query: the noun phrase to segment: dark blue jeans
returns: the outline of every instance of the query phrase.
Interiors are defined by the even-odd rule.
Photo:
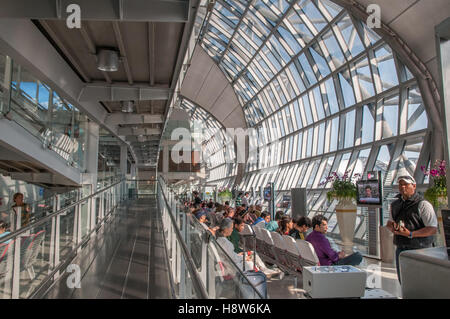
[[[360,264],[362,260],[363,256],[358,252],[356,252],[352,254],[343,258],[343,259],[338,260],[334,265],[347,265],[356,266]]]

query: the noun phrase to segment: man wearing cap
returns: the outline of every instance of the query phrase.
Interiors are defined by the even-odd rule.
[[[387,223],[387,227],[394,235],[394,243],[396,246],[396,263],[398,279],[401,283],[399,261],[399,256],[402,251],[414,249],[428,248],[432,246],[433,240],[433,236],[437,231],[437,219],[432,205],[416,193],[416,181],[410,176],[404,175],[397,178],[400,194],[396,195],[397,199],[391,205],[391,218]]]

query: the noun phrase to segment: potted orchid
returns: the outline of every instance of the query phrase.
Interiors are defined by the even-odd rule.
[[[361,177],[361,174],[354,174],[352,178],[348,175],[349,171],[346,171],[343,176],[339,176],[336,172],[334,172],[326,178],[327,179],[318,185],[320,186],[324,186],[330,182],[332,182],[332,188],[327,194],[327,198],[329,202],[333,199],[337,199],[340,201],[351,201],[356,199],[357,193],[357,189],[356,185],[355,180]]]
[[[231,191],[227,188],[219,188],[218,191],[218,197],[219,197],[221,202],[224,203],[226,201],[230,201],[232,199],[232,195]]]
[[[434,167],[429,170],[429,171],[425,169],[425,166],[421,166],[421,169],[425,176],[429,176],[433,181],[433,185],[425,191],[424,195],[425,199],[429,201],[435,208],[439,208],[441,206],[447,206],[447,198],[446,175],[446,164],[445,160],[436,160]]]
[[[349,175],[349,171],[346,171],[343,176],[340,176],[335,172],[328,176],[325,181],[318,185],[324,186],[331,182],[332,182],[332,189],[327,192],[327,198],[330,202],[333,198],[339,201],[335,208],[337,221],[344,250],[346,254],[351,254],[353,251],[353,244],[354,232],[356,223],[357,207],[355,202],[357,193],[356,179],[360,178],[362,174],[354,174],[353,177]]]

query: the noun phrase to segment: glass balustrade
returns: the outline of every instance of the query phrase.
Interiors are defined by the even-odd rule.
[[[0,112],[32,134],[45,147],[54,151],[71,165],[84,171],[85,165],[84,150],[86,149],[87,137],[87,127],[88,117],[66,100],[62,98],[46,84],[40,81],[28,70],[5,55],[0,54]]]
[[[176,196],[166,186],[161,178],[158,183],[158,201],[164,227],[164,234],[167,245],[168,258],[170,266],[175,294],[179,298],[211,298],[240,299],[244,298],[253,299],[263,298],[248,280],[244,273],[231,259],[216,240],[214,236],[201,225],[194,216],[185,211],[184,207],[179,203]],[[178,231],[180,238],[175,235]],[[187,251],[183,252],[183,245]],[[191,260],[189,266],[187,258]],[[195,285],[202,287],[195,289]],[[201,297],[203,292],[207,296]]]
[[[21,207],[12,208],[3,214],[2,219],[10,223],[11,232],[0,238],[0,298],[5,299],[30,298],[44,285],[57,278],[60,270],[75,254],[77,250],[104,221],[110,217],[119,203],[125,199],[126,193],[125,181],[115,181],[91,196],[91,187],[88,186],[62,194],[57,195],[29,204],[29,208]],[[26,215],[32,216],[29,220]],[[23,223],[23,219],[29,222]]]

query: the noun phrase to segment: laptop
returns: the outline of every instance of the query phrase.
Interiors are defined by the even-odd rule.
[[[441,211],[443,223],[444,235],[445,239],[445,243],[447,250],[447,254],[450,259],[450,210],[443,210],[445,209],[441,210]]]

